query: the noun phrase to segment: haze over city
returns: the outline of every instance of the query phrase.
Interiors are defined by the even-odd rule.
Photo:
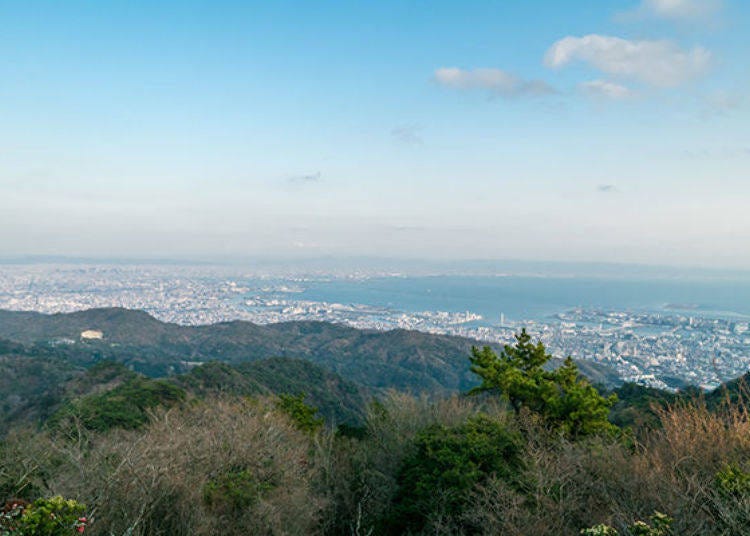
[[[750,219],[747,215],[750,116],[747,105],[750,6],[738,0],[641,0],[610,2],[416,2],[338,3],[199,1],[173,2],[6,1],[0,4],[0,74],[3,80],[0,131],[0,250],[4,256],[44,255],[157,258],[376,256],[445,259],[498,258],[750,268]]]

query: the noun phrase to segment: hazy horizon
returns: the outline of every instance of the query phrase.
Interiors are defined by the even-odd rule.
[[[520,276],[560,278],[663,279],[685,280],[698,279],[722,279],[741,282],[750,281],[750,270],[687,265],[670,265],[600,262],[549,261],[529,259],[454,259],[362,256],[276,257],[261,256],[249,257],[234,256],[214,257],[121,257],[117,258],[49,256],[42,255],[14,256],[0,256],[0,266],[48,266],[63,269],[76,266],[109,268],[147,266],[159,267],[194,268],[214,276],[243,273],[283,278],[293,276],[349,277],[354,276],[398,276],[411,277],[434,276]]]
[[[376,258],[475,263],[476,259],[527,259],[531,262],[606,263],[750,271],[750,193],[749,88],[750,5],[738,0],[647,0],[498,3],[485,1],[344,3],[203,1],[110,3],[11,0],[0,5],[5,30],[0,39],[0,74],[3,78],[0,167],[0,254],[6,258],[34,256],[135,259]]]

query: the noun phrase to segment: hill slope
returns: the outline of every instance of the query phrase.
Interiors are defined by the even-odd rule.
[[[0,357],[0,437],[15,423],[42,423],[51,418],[59,418],[62,409],[98,423],[93,429],[107,429],[114,422],[128,422],[132,425],[145,422],[146,409],[178,399],[179,392],[197,398],[220,395],[243,396],[283,394],[304,395],[307,403],[319,409],[321,415],[330,423],[355,425],[361,422],[371,394],[368,390],[310,362],[286,358],[273,358],[235,365],[218,362],[211,362],[193,368],[190,372],[159,380],[153,380],[132,371],[122,364],[111,361],[101,361],[86,369],[59,358],[8,355]]]
[[[195,363],[218,360],[229,363],[240,363],[275,357],[303,359],[319,364],[347,379],[375,389],[392,388],[439,394],[469,389],[476,383],[467,359],[472,345],[481,344],[470,339],[402,330],[379,332],[362,330],[324,322],[296,322],[262,325],[239,321],[191,327],[161,322],[141,311],[113,308],[88,310],[74,313],[47,315],[37,313],[0,311],[0,337],[25,344],[35,344],[77,363],[84,364],[112,358],[150,376],[161,376],[188,371]],[[611,385],[617,383],[616,375],[604,367],[584,362],[581,369],[596,382]],[[88,330],[101,331],[102,340],[81,340],[81,334]]]

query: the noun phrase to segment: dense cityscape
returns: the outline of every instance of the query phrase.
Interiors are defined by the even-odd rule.
[[[541,339],[554,354],[599,362],[614,368],[622,379],[656,387],[672,389],[688,384],[710,388],[725,380],[738,376],[750,369],[750,331],[747,319],[709,317],[688,309],[681,313],[574,308],[542,319],[487,319],[472,311],[408,311],[359,303],[339,303],[301,299],[306,283],[326,276],[319,274],[306,275],[247,273],[231,268],[143,265],[36,265],[4,265],[0,271],[0,308],[54,313],[113,306],[145,310],[160,320],[187,325],[207,324],[232,320],[244,320],[264,324],[289,321],[315,320],[339,323],[358,328],[379,330],[408,329],[468,337],[482,341],[503,343],[511,341],[514,333],[524,327],[535,337]],[[359,273],[347,276],[360,279],[369,275]]]

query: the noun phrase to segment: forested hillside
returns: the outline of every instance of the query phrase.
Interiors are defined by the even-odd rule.
[[[311,361],[358,383],[374,388],[408,389],[418,393],[425,391],[442,395],[469,389],[476,382],[467,365],[466,358],[472,346],[480,343],[468,339],[403,330],[381,332],[361,330],[324,322],[292,322],[264,326],[240,321],[193,327],[164,323],[140,311],[113,308],[52,315],[23,312],[0,311],[0,338],[25,345],[25,354],[60,357],[84,366],[103,359],[115,360],[149,376],[158,377],[187,371],[196,363],[211,361],[240,363],[273,357],[289,357]],[[588,362],[581,362],[582,371],[595,382],[610,386],[618,385],[617,377],[611,369]],[[102,339],[81,339],[81,333],[94,330],[102,334]]]
[[[745,534],[750,523],[750,446],[744,377],[705,395],[696,389],[668,392],[628,384],[611,391],[591,383],[570,358],[554,367],[545,347],[522,331],[513,346],[473,348],[469,341],[402,332],[379,335],[316,322],[263,327],[238,323],[192,328],[163,324],[143,314],[109,310],[69,316],[5,315],[0,348],[0,399],[2,403],[0,450],[0,498],[7,501],[0,518],[0,529],[12,534],[95,535],[251,534],[336,535],[396,534],[483,535],[662,535]],[[430,377],[440,390],[416,395],[388,385],[386,376],[366,386],[306,359],[265,356],[250,344],[266,333],[273,339],[259,344],[269,353],[284,341],[333,366],[360,358],[354,349],[363,348],[361,374],[393,352],[394,374],[407,379],[409,359],[395,359],[397,347],[406,352],[420,345],[420,360],[437,367],[441,360],[429,354],[443,340],[451,343],[440,355],[452,355],[465,343],[467,350],[452,367],[466,378],[467,389],[455,390]],[[137,366],[152,358],[163,364],[183,362],[165,375],[144,375]],[[102,331],[102,339],[80,340],[81,331]],[[376,349],[379,340],[391,345],[390,350]],[[420,368],[416,378],[423,378],[430,368]],[[143,332],[138,332],[138,318],[145,320]]]

